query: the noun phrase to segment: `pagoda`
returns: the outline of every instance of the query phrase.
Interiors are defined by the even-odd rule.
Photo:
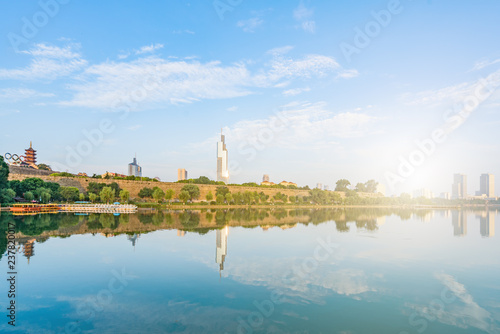
[[[30,140],[30,146],[29,148],[25,150],[25,163],[31,166],[36,168],[36,149],[35,151],[32,147],[32,143]]]

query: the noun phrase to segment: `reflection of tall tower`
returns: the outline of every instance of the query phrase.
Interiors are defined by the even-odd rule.
[[[216,263],[219,264],[219,268],[220,272],[224,269],[224,264],[225,258],[227,254],[227,242],[228,232],[228,228],[227,226],[220,230],[217,230],[216,235]]]
[[[182,237],[186,236],[185,235],[185,231],[181,230],[177,230],[177,236]]]
[[[467,233],[467,213],[461,210],[459,211],[455,211],[452,211],[452,222],[454,229],[454,236],[465,236]]]
[[[34,243],[36,239],[29,239],[23,246],[23,252],[25,257],[27,257],[28,261],[28,263],[29,265],[30,257],[34,256]]]
[[[221,131],[221,141],[217,143],[217,181],[222,181],[226,183],[228,183],[229,179],[228,162],[228,152],[226,148],[225,140],[225,136],[223,135],[222,134],[222,129]]]
[[[486,237],[493,237],[495,233],[495,215],[489,211],[487,211],[480,215],[479,214],[480,224],[480,232],[481,236]]]

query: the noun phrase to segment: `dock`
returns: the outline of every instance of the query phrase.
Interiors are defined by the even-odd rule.
[[[16,215],[31,215],[41,213],[73,212],[76,213],[109,213],[116,214],[124,213],[124,214],[137,212],[137,206],[129,204],[99,204],[85,203],[63,204],[31,204],[24,203],[22,204],[15,204],[8,208],[4,208]]]

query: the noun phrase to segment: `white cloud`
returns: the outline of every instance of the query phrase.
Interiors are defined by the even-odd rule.
[[[299,149],[305,147],[311,148],[327,146],[339,138],[351,138],[367,136],[376,133],[373,124],[379,119],[365,113],[349,111],[338,113],[327,111],[325,102],[313,103],[299,103],[295,102],[281,107],[282,111],[270,117],[262,119],[240,121],[224,130],[228,139],[237,146],[248,142],[259,141],[260,133],[273,131],[273,140],[266,145],[273,147]]]
[[[44,44],[36,44],[34,48],[28,51],[21,52],[32,57],[31,63],[26,68],[14,69],[6,69],[0,68],[0,79],[29,80],[36,80],[41,79],[54,80],[61,77],[67,76],[81,69],[87,65],[87,61],[82,58],[80,53],[74,50],[80,47],[74,44],[64,47],[51,46]]]
[[[143,127],[143,125],[142,125],[136,124],[138,125],[134,125],[127,128],[128,130],[135,131]]]
[[[10,102],[15,102],[21,100],[38,97],[52,97],[55,95],[51,93],[42,93],[31,89],[21,88],[8,88],[4,89],[0,89],[0,100],[6,100]]]
[[[499,329],[494,323],[491,314],[475,302],[473,297],[467,290],[465,286],[457,281],[453,276],[442,273],[435,276],[448,290],[445,295],[446,300],[442,300],[444,303],[444,308],[437,311],[429,305],[407,305],[412,309],[423,315],[431,316],[441,323],[465,329],[470,327],[474,327],[482,330],[488,333],[498,333]],[[451,303],[446,303],[447,299],[452,299]]]
[[[293,15],[295,20],[300,23],[300,27],[305,31],[311,33],[315,33],[316,29],[316,23],[312,18],[314,15],[314,10],[310,9],[305,6],[303,2],[301,2],[298,7],[294,10]]]
[[[465,82],[455,85],[436,90],[425,91],[414,94],[406,94],[402,97],[407,100],[409,105],[421,105],[436,106],[444,103],[451,104],[463,103],[465,99],[472,96],[473,97],[477,95],[484,95],[487,91],[487,89],[481,89],[487,81],[490,90],[500,85],[500,70],[497,71],[493,72],[484,78],[470,82]]]
[[[238,107],[237,106],[233,106],[228,108],[225,110],[232,112],[237,111],[238,109]]]
[[[495,64],[500,63],[500,59],[496,59],[492,61],[486,60],[482,60],[475,63],[473,67],[469,72],[471,71],[475,71],[480,70],[484,68]]]
[[[241,28],[245,32],[254,32],[256,28],[262,25],[264,21],[260,18],[258,17],[254,17],[246,20],[241,20],[237,22],[237,26]]]
[[[304,87],[306,88],[299,88],[286,90],[281,93],[285,96],[293,96],[301,94],[301,93],[310,91],[310,88],[308,87]]]
[[[151,53],[155,51],[163,48],[165,46],[162,44],[152,44],[150,45],[141,47],[140,49],[135,51],[135,54],[138,55],[147,53]]]

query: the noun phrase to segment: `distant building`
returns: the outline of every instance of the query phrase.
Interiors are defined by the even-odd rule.
[[[116,173],[111,172],[107,172],[103,174],[102,173],[101,178],[111,177],[109,178],[114,177],[120,177],[124,178],[128,176],[127,175]]]
[[[185,180],[189,179],[188,178],[187,174],[188,175],[187,171],[183,168],[182,169],[178,169],[178,181]]]
[[[279,183],[280,185],[288,187],[289,186],[295,186],[296,188],[297,184],[296,183],[285,181],[283,181]]]
[[[229,179],[228,162],[228,152],[226,148],[225,140],[225,136],[222,133],[222,129],[221,132],[221,141],[217,143],[217,181],[222,181],[226,183],[228,183]]]
[[[76,175],[79,176],[88,177],[88,175],[84,172],[80,172]]]
[[[429,199],[432,199],[434,196],[432,192],[428,189],[426,188],[422,188],[414,191],[413,192],[413,198],[417,198],[422,197]]]
[[[324,185],[323,188],[323,190],[328,191],[329,191],[329,186],[328,185]]]
[[[440,198],[447,199],[447,200],[451,199],[451,196],[449,192],[443,192],[440,194]]]
[[[318,189],[322,189],[323,187],[324,186],[320,183],[317,183],[316,188]]]
[[[268,174],[264,174],[263,177],[262,183],[263,182],[269,182],[270,180],[269,176]]]
[[[136,157],[134,157],[133,160],[133,162],[128,165],[128,176],[142,177],[142,167],[138,165]]]
[[[492,174],[481,174],[480,179],[480,188],[479,195],[486,195],[487,198],[491,198],[495,197],[494,190],[494,175]]]
[[[268,181],[265,181],[261,182],[261,185],[270,186],[272,186],[276,184],[273,182]]]
[[[463,174],[454,174],[454,181],[452,187],[452,198],[455,199],[466,199],[467,197],[467,176]]]

